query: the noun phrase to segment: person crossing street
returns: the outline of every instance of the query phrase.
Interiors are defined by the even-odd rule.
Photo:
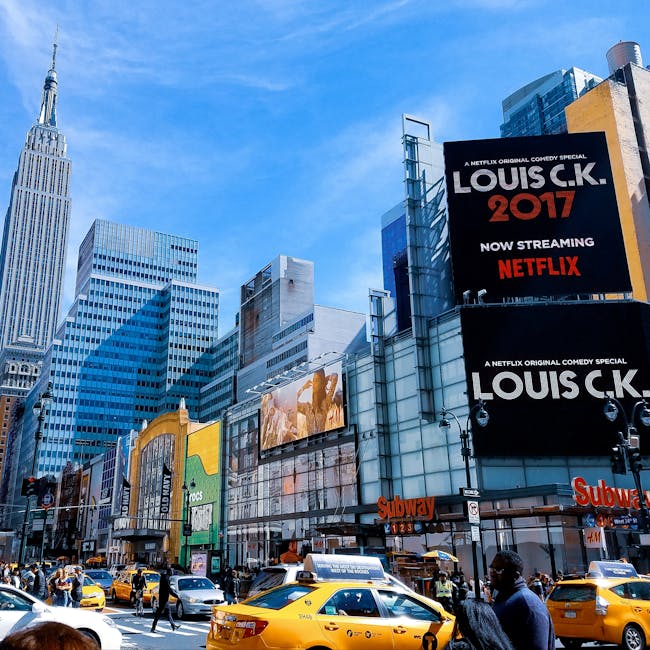
[[[171,589],[169,579],[172,572],[168,569],[162,570],[159,586],[159,602],[158,607],[154,615],[154,619],[151,628],[151,632],[155,632],[158,621],[163,613],[165,613],[168,619],[170,625],[173,631],[174,631],[182,627],[174,622],[169,604],[169,600],[170,594],[175,595]]]

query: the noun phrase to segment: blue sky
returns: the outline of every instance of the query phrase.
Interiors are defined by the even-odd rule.
[[[636,40],[650,65],[650,4],[645,0],[273,0],[204,1],[132,0],[0,0],[0,214],[7,208],[11,181],[26,132],[37,117],[44,77],[49,66],[54,29],[59,25],[57,64],[59,87],[58,116],[73,164],[71,225],[64,302],[65,310],[72,301],[78,247],[94,218],[102,218],[196,238],[199,242],[199,281],[221,289],[221,334],[233,326],[240,286],[279,253],[315,261],[316,303],[366,312],[368,287],[381,288],[380,216],[403,198],[401,115],[406,112],[431,120],[436,141],[499,137],[502,99],[522,85],[556,69],[576,66],[606,77],[606,50],[620,40]]]

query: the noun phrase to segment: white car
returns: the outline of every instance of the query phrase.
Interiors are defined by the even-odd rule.
[[[212,605],[224,603],[225,599],[223,591],[206,577],[190,575],[175,575],[170,577],[170,588],[178,597],[171,596],[169,602],[171,606],[175,606],[177,616],[182,619],[185,615],[212,615]],[[158,606],[158,584],[152,592],[151,601],[152,609],[156,610]]]
[[[5,584],[0,584],[0,641],[12,633],[43,622],[52,621],[69,625],[95,640],[101,650],[119,650],[121,646],[122,634],[111,619],[101,614],[76,608],[57,607],[48,605],[23,591]]]

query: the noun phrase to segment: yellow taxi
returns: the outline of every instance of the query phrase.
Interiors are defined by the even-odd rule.
[[[102,612],[106,604],[106,600],[104,592],[101,586],[96,583],[88,576],[84,574],[84,584],[82,588],[82,599],[80,602],[80,608],[91,609],[98,612]],[[45,602],[48,604],[52,604],[51,594]]]
[[[214,606],[205,650],[259,650],[299,649],[310,650],[345,650],[349,648],[375,650],[414,650],[425,647],[445,647],[453,635],[455,619],[437,602],[390,583],[379,560],[373,557],[311,554],[305,560],[305,567],[295,582],[286,583],[256,595],[238,604]]]
[[[132,578],[138,572],[133,569],[127,569],[118,573],[113,582],[110,591],[112,603],[116,603],[119,601],[129,602],[134,605],[132,594]],[[143,592],[143,604],[150,604],[152,590],[158,586],[160,581],[160,573],[152,570],[144,569],[142,573],[145,578],[146,586]]]
[[[546,603],[554,625],[555,633],[565,648],[580,648],[584,643],[596,641],[618,644],[624,650],[643,650],[650,639],[650,579],[638,575],[633,565],[623,562],[596,561],[591,563],[586,577],[559,581],[552,589]]]

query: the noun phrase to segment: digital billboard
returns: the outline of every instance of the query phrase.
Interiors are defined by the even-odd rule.
[[[345,420],[343,404],[343,388],[342,363],[338,361],[267,393],[262,398],[260,430],[260,447],[262,451],[293,441],[303,439],[312,435],[340,428],[345,426]]]
[[[487,291],[486,301],[491,302],[510,297],[545,296],[622,292],[631,290],[631,286],[607,146],[604,133],[577,133],[571,134],[493,139],[444,143],[444,150],[452,263],[456,301],[461,304],[463,292]]]
[[[469,403],[473,405],[483,398],[490,417],[487,426],[472,425],[474,452],[476,456],[609,456],[617,441],[616,432],[625,430],[622,416],[612,425],[604,416],[603,410],[608,394],[618,399],[629,415],[635,403],[650,396],[650,305],[636,302],[585,303],[506,306],[469,306],[461,308],[461,322]],[[641,434],[643,454],[650,453],[650,438]]]

